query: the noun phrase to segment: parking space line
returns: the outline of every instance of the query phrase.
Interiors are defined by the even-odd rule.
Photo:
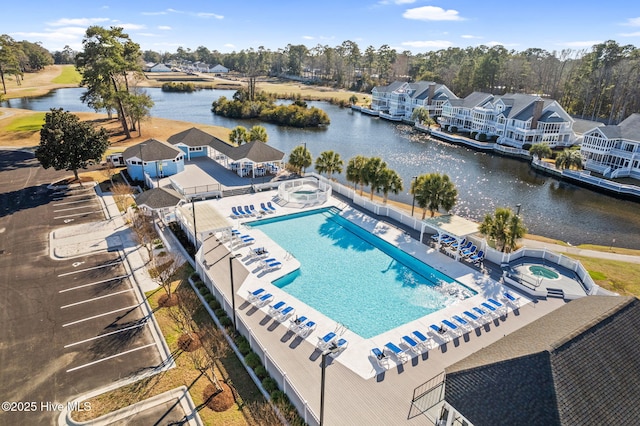
[[[78,216],[90,214],[95,213],[102,213],[102,210],[98,210],[100,211],[94,211],[82,213],[75,214],[69,215],[59,216],[53,218],[55,219],[60,219]]]
[[[131,326],[121,329],[107,333],[101,334],[97,336],[80,341],[65,345],[64,348],[68,348],[74,346],[96,340],[101,338],[110,336],[122,332],[131,330],[137,328],[142,327],[146,325],[146,321],[143,323]]]
[[[68,323],[62,325],[62,327],[65,327],[77,324],[88,321],[115,313],[127,310],[132,310],[141,306],[139,304],[131,306],[127,307],[118,309],[108,312],[96,315],[79,320]]]
[[[122,290],[117,292],[110,293],[106,295],[100,296],[94,298],[88,299],[70,304],[62,306],[61,307],[60,309],[65,309],[71,307],[98,300],[124,293],[133,291],[132,287],[131,289]]]
[[[74,290],[80,289],[82,288],[91,286],[101,284],[112,281],[121,280],[128,277],[128,275],[121,275],[119,276],[99,281],[81,285],[59,291],[59,293],[63,293]]]
[[[93,189],[80,189],[82,190],[57,191],[52,193],[51,196],[61,195],[65,196],[60,198],[79,196],[84,196],[87,194],[73,195],[68,195],[69,193],[74,192],[86,192],[93,191]]]
[[[62,209],[53,210],[54,213],[62,212],[67,211],[74,210],[91,208],[95,208],[95,206],[92,202],[92,204],[85,206],[79,206]]]
[[[98,360],[66,370],[67,373],[81,369],[95,364],[115,358],[124,355],[152,346],[155,346],[155,343],[151,343],[146,345],[129,350]]]
[[[62,277],[75,274],[103,268],[113,266],[122,263],[122,259],[119,257],[109,263],[104,265],[99,265],[94,267],[82,269],[81,270],[73,271],[67,273],[59,274],[58,277]]]
[[[60,206],[65,205],[83,203],[96,201],[92,198],[87,199],[74,201],[72,201],[61,203],[57,203],[51,205],[55,206]]]

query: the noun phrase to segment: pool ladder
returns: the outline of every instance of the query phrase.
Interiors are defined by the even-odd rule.
[[[337,322],[336,325],[336,327],[334,331],[337,334],[342,335],[347,331],[348,327],[345,325],[341,323]]]
[[[285,255],[284,259],[287,260],[294,258],[296,257],[291,253],[287,251],[285,251]]]

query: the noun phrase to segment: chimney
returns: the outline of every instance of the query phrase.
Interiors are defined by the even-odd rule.
[[[433,97],[434,97],[435,93],[435,88],[436,84],[435,83],[431,83],[429,86],[428,91],[427,105],[431,105]]]
[[[540,118],[542,114],[544,102],[544,100],[540,99],[539,99],[534,102],[534,107],[531,125],[531,129],[537,129],[538,121]]]

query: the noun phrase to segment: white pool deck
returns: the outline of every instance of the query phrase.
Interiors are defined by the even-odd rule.
[[[329,425],[349,422],[376,424],[430,424],[425,416],[410,416],[411,397],[415,388],[442,372],[446,367],[564,304],[563,300],[553,299],[531,303],[530,299],[509,289],[510,293],[520,297],[517,305],[504,303],[503,298],[506,287],[460,261],[455,260],[419,242],[392,225],[377,220],[331,196],[329,201],[321,205],[306,207],[273,204],[277,211],[261,217],[272,217],[296,213],[305,210],[334,206],[341,210],[342,216],[479,293],[446,308],[366,340],[348,329],[337,334],[348,341],[348,348],[333,358],[327,369],[327,382],[325,408],[325,424]],[[301,263],[261,231],[242,225],[258,218],[231,219],[231,206],[252,204],[260,211],[260,203],[272,201],[275,191],[204,201],[227,215],[241,234],[248,234],[256,240],[253,244],[239,248],[225,244],[233,253],[242,255],[238,258],[247,270],[246,277],[240,286],[236,280],[236,296],[237,316],[253,333],[253,342],[268,352],[317,417],[319,412],[320,384],[320,351],[315,348],[318,338],[340,327],[335,321],[271,284],[275,280],[299,268]],[[289,320],[281,324],[269,317],[267,306],[258,310],[245,301],[248,292],[262,287],[274,295],[272,302],[283,301],[294,307],[296,315],[304,315],[318,324],[316,330],[303,341],[288,330]],[[503,303],[505,310],[473,326],[457,336],[436,337],[431,333],[430,324],[440,325],[444,319],[454,322],[451,318],[479,305],[491,297]],[[402,341],[402,335],[411,335],[416,329],[431,338],[430,351],[417,355],[407,350],[408,360],[403,363],[392,357],[386,369],[379,368],[370,350],[375,347],[383,349],[386,342],[392,342],[404,349],[409,349]],[[282,268],[269,272],[262,271],[259,261],[248,259],[249,250],[262,246],[269,251],[269,255],[282,263]],[[220,290],[228,297],[231,289],[226,283]],[[211,277],[218,283],[228,281],[228,277]],[[306,418],[312,425],[316,421]]]

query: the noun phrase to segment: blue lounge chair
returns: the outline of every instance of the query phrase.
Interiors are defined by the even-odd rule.
[[[386,354],[378,348],[374,347],[372,350],[373,355],[376,360],[377,363],[380,368],[386,369],[388,365],[388,358]]]
[[[392,342],[389,342],[385,344],[385,348],[391,352],[397,359],[403,363],[407,361],[407,356],[405,352]]]
[[[268,271],[270,271],[281,268],[282,267],[282,263],[278,261],[274,261],[274,262],[267,263],[263,270]]]
[[[470,241],[469,240],[466,244],[461,247],[460,248],[459,250],[461,253],[466,250],[470,249],[473,245],[474,244]]]
[[[263,212],[267,213],[271,213],[271,210],[266,207],[264,203],[260,203],[260,206]]]
[[[244,211],[241,206],[237,206],[236,208],[238,213],[243,216],[248,216],[249,214]]]
[[[469,261],[470,261],[473,263],[477,263],[481,262],[484,258],[484,251],[480,250],[479,252],[469,257]]]
[[[275,304],[269,306],[268,311],[269,315],[273,316],[278,314],[285,306],[286,305],[284,301],[280,301]]]
[[[270,203],[272,202],[267,202],[267,206],[271,211],[275,212],[276,210],[276,208]]]
[[[318,337],[318,342],[316,346],[319,349],[323,351],[327,349],[336,338],[337,336],[335,332],[329,332],[322,337]]]
[[[459,327],[455,324],[450,321],[445,319],[441,322],[445,325],[453,332],[451,333],[457,334],[460,332]]]
[[[458,247],[464,247],[465,244],[467,244],[467,240],[465,237],[462,241],[458,242],[458,240],[454,241],[451,245],[450,248],[454,249],[458,249]]]
[[[336,355],[340,353],[346,349],[348,345],[348,341],[343,338],[341,338],[336,341],[334,341],[329,345],[328,349],[331,353],[332,355]]]
[[[517,306],[519,304],[520,298],[519,296],[515,296],[510,293],[507,291],[508,292],[504,292],[504,300],[507,300],[505,301],[510,302]]]
[[[269,303],[273,296],[272,294],[268,293],[258,298],[251,303],[255,306],[255,307],[260,308],[264,306]]]
[[[261,294],[265,291],[264,288],[259,288],[253,291],[248,290],[249,295],[248,296],[247,300],[250,302],[257,299]]]
[[[503,304],[492,298],[487,299],[489,303],[490,303],[494,305],[498,308],[503,308],[504,306]]]
[[[276,320],[280,322],[283,322],[287,320],[290,316],[294,314],[295,310],[292,306],[288,306],[280,311],[280,312],[276,314]]]
[[[254,216],[255,214],[255,212],[252,212],[248,205],[245,205],[244,208],[245,213],[249,216]]]
[[[468,311],[464,311],[463,314],[471,320],[475,322],[479,322],[479,317],[472,313]]]
[[[410,350],[411,350],[418,355],[421,353],[421,349],[419,343],[411,337],[407,335],[402,336],[402,340],[403,339],[405,344],[409,346]]]
[[[238,218],[245,216],[239,212],[238,211],[236,207],[233,207],[231,208],[232,212],[232,216]]]
[[[431,324],[430,327],[435,333],[439,335],[443,335],[447,333],[447,329],[445,327],[436,325],[435,324]]]
[[[455,315],[451,317],[462,327],[465,328],[469,328],[470,326],[469,322],[467,321],[463,318],[458,315]]]
[[[480,304],[482,305],[481,306],[487,309],[491,314],[495,314],[498,315],[497,309],[493,307],[493,306],[486,302],[484,302]]]
[[[304,338],[308,337],[315,329],[317,324],[313,321],[308,321],[300,326],[296,331],[296,334],[301,337]]]
[[[418,339],[419,343],[419,345],[425,349],[428,349],[429,342],[429,338],[428,338],[418,330],[416,330],[412,332],[414,336]]]
[[[474,307],[473,309],[478,315],[483,316],[487,315],[487,312],[478,307]]]
[[[475,245],[472,245],[471,248],[469,248],[465,250],[464,249],[461,253],[463,257],[468,257],[472,255],[476,252],[477,248]]]
[[[448,235],[446,235],[440,242],[445,245],[447,245],[451,244],[456,241],[456,238]]]
[[[289,329],[295,332],[307,321],[307,317],[305,316],[299,316],[301,317],[296,316],[295,318],[291,319],[290,318],[290,322]]]
[[[251,211],[252,215],[256,215],[257,213],[257,211],[253,204],[251,204],[250,206],[249,204],[250,213]]]

